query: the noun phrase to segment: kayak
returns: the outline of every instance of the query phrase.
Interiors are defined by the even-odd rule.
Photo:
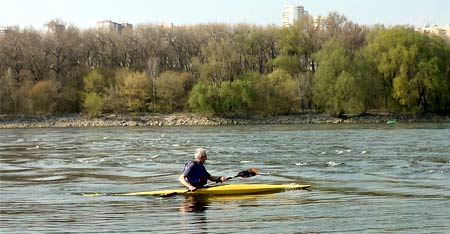
[[[286,191],[297,190],[308,190],[312,185],[302,184],[281,184],[277,185],[269,184],[225,184],[223,185],[213,186],[200,189],[192,192],[185,189],[160,190],[154,191],[135,192],[125,193],[99,193],[83,194],[83,196],[100,196],[102,195],[119,196],[168,196],[181,194],[186,195],[210,195],[214,196],[227,195],[250,195],[255,194],[274,193]]]

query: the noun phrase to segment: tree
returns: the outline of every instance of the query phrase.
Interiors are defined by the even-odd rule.
[[[0,64],[5,67],[9,68],[12,76],[17,82],[22,82],[21,73],[23,72],[25,55],[24,54],[24,49],[23,44],[25,39],[21,33],[18,28],[12,30],[2,38],[0,45]]]
[[[314,76],[314,102],[319,110],[326,110],[337,115],[344,113],[343,101],[337,95],[337,81],[342,79],[340,87],[346,87],[345,83],[352,79],[346,71],[350,71],[351,59],[347,52],[346,48],[344,46],[343,42],[335,38],[333,38],[326,42],[323,47],[315,56],[319,64],[317,71]]]
[[[82,64],[81,51],[80,49],[81,45],[81,41],[79,35],[79,31],[76,27],[72,26],[68,26],[63,30],[59,30],[49,31],[45,36],[45,53],[48,59],[50,64],[50,68],[53,72],[55,79],[62,83],[63,85],[66,80],[74,77],[77,73],[76,71],[80,68],[80,64]]]
[[[0,113],[3,114],[11,114],[16,113],[17,109],[18,99],[19,84],[16,79],[13,78],[12,73],[13,72],[9,71],[3,76],[0,76]]]
[[[224,81],[230,81],[234,80],[237,76],[241,74],[239,63],[239,56],[237,52],[234,48],[233,40],[223,39],[222,40],[216,41],[210,40],[207,46],[202,48],[202,54],[204,54],[206,61],[202,64],[197,64],[198,70],[199,68],[200,79],[204,81],[218,86]]]
[[[100,95],[95,92],[91,92],[87,94],[85,99],[83,103],[84,110],[91,116],[97,116],[102,113],[103,108],[104,104],[103,99]]]
[[[219,97],[217,88],[213,85],[208,85],[203,82],[198,82],[193,88],[189,95],[188,103],[190,108],[195,112],[206,114],[216,114],[217,107],[215,106]]]
[[[187,101],[188,93],[191,87],[189,87],[189,81],[190,77],[188,73],[179,73],[171,71],[166,71],[156,78],[154,86],[157,86],[156,93],[159,105],[159,110],[164,112],[183,111],[184,105]]]
[[[40,81],[35,84],[30,91],[30,95],[31,107],[33,113],[38,114],[48,114],[46,115],[54,114],[55,109],[59,95],[58,92],[58,83],[54,80],[43,80],[45,81]]]
[[[216,106],[218,107],[217,112],[224,114],[240,114],[247,111],[250,111],[248,107],[248,98],[246,98],[246,94],[248,91],[248,82],[243,80],[238,79],[233,81],[234,82],[228,81],[222,82],[222,83],[219,89],[219,101]]]
[[[24,30],[22,36],[24,37],[24,41],[22,46],[24,55],[23,66],[23,71],[29,71],[30,75],[30,79],[34,82],[50,78],[49,77],[50,66],[49,61],[45,53],[44,41],[40,33],[32,29]]]
[[[272,62],[276,68],[285,70],[290,73],[291,76],[298,80],[299,87],[298,88],[302,99],[296,104],[303,110],[312,108],[312,78],[317,68],[317,62],[313,56],[321,47],[323,43],[323,28],[315,23],[311,16],[305,15],[290,27],[283,30],[282,36],[280,40],[280,55]]]
[[[123,82],[123,87],[120,87],[121,93],[125,99],[127,104],[128,110],[134,112],[139,112],[148,111],[151,99],[151,90],[152,84],[150,79],[145,73],[137,72],[133,72],[126,76]]]
[[[87,74],[87,75],[83,77],[84,91],[84,92],[89,93],[90,93],[94,92],[98,94],[102,94],[106,92],[105,91],[110,85],[108,81],[99,69],[95,69],[91,71]]]
[[[296,105],[299,99],[298,80],[293,79],[290,74],[283,70],[275,70],[267,76],[264,80],[263,78],[262,83],[257,84],[266,92],[261,92],[262,96],[261,98],[264,105],[263,111],[267,114],[277,115],[280,114],[289,114],[297,109],[298,105]]]
[[[368,51],[371,57],[377,66],[378,71],[382,76],[384,81],[386,105],[390,99],[395,105],[390,107],[392,110],[396,105],[407,111],[415,113],[434,111],[433,112],[447,111],[450,101],[448,90],[449,90],[448,68],[450,61],[450,50],[448,45],[440,38],[421,34],[408,27],[394,27],[394,28],[383,30],[379,30],[368,45]]]

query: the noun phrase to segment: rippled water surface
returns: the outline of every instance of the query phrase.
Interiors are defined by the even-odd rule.
[[[281,125],[259,126],[120,128],[48,129],[0,129],[0,233],[245,233],[450,233],[450,124],[373,124],[367,125]],[[234,197],[211,197],[197,198],[181,196],[165,197],[124,197],[110,196],[86,197],[79,194],[94,192],[128,192],[178,188],[177,178],[186,162],[192,159],[196,147],[206,147],[209,151],[208,170],[215,175],[234,176],[237,172],[253,167],[262,171],[260,175],[245,179],[234,179],[229,183],[312,184],[312,191],[289,191],[275,194]]]

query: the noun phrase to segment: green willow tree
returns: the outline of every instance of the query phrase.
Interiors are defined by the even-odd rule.
[[[312,107],[313,92],[312,91],[312,79],[317,67],[317,62],[314,57],[313,54],[319,51],[324,41],[325,30],[321,26],[316,24],[311,16],[305,15],[298,21],[294,23],[291,27],[283,29],[280,40],[279,41],[280,53],[272,62],[275,68],[285,70],[294,78],[298,80],[300,99],[297,105],[303,110],[310,110]]]
[[[206,83],[201,81],[195,85],[190,93],[188,101],[189,107],[195,112],[205,114],[217,114],[216,104],[219,97],[218,90],[215,86],[206,84]]]
[[[298,111],[299,90],[298,88],[299,84],[297,79],[292,78],[292,76],[287,71],[281,70],[275,70],[271,73],[266,78],[259,80],[257,84],[255,85],[257,90],[256,92],[260,95],[258,99],[261,102],[263,114],[267,114],[276,115],[293,113]]]
[[[399,107],[405,111],[414,113],[431,112],[443,112],[448,110],[450,104],[449,83],[450,46],[445,41],[438,37],[425,35],[415,32],[413,28],[401,26],[378,31],[376,35],[368,42],[368,53],[371,59],[375,62],[378,72],[382,74],[385,91],[385,104],[389,105],[391,99],[394,105],[388,107],[393,111]]]
[[[335,38],[333,38],[326,42],[323,47],[315,56],[319,64],[319,66],[314,77],[314,102],[318,110],[324,110],[337,115],[343,114],[345,111],[344,104],[346,101],[344,97],[353,95],[345,95],[345,92],[351,90],[351,85],[354,81],[354,78],[350,72],[352,63],[351,58],[346,49],[343,42]]]

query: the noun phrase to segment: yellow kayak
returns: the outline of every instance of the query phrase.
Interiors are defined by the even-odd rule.
[[[274,193],[293,190],[308,190],[312,185],[298,184],[282,184],[278,185],[266,184],[226,184],[222,185],[214,186],[196,190],[192,192],[185,189],[160,190],[154,191],[135,192],[127,193],[114,193],[110,194],[104,193],[99,193],[83,194],[83,196],[99,196],[103,195],[122,196],[168,196],[180,194],[191,195],[212,195],[216,196],[225,195],[247,195],[269,193]]]

